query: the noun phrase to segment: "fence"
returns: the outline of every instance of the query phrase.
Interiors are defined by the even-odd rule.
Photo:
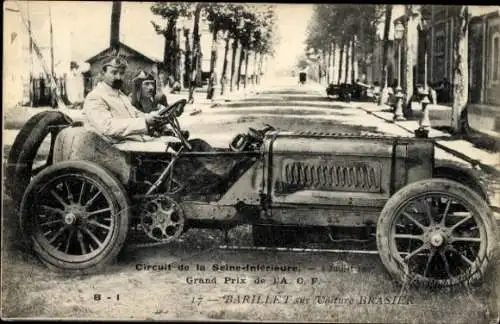
[[[54,91],[51,90],[51,84],[50,80],[47,76],[43,75],[38,77],[32,77],[30,80],[30,105],[33,107],[47,106],[51,106],[56,107],[57,103]],[[66,76],[56,78],[56,83],[60,94],[64,102],[68,104],[67,94],[66,87]]]

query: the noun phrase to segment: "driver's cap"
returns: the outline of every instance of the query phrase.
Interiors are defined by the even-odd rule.
[[[115,56],[113,56],[106,59],[103,64],[103,69],[108,66],[116,68],[121,68],[126,69],[128,65],[127,61],[123,58]]]
[[[133,78],[133,82],[136,84],[140,84],[144,81],[155,81],[155,80],[154,76],[150,73],[143,70],[142,70]]]

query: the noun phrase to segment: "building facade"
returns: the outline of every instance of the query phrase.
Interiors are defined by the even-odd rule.
[[[499,62],[500,58],[500,16],[498,11],[475,17],[471,20],[469,36],[469,81],[470,87],[469,98],[471,103],[475,104],[496,105],[500,105],[500,66]]]
[[[160,79],[162,66],[158,60],[148,57],[136,50],[120,42],[120,45],[118,55],[126,59],[128,64],[124,79],[125,79],[123,90],[127,95],[133,90],[133,84],[132,80],[139,71],[143,70],[154,75],[157,82],[157,86],[161,87],[162,83]],[[111,46],[85,61],[90,64],[90,69],[86,76],[85,83],[85,94],[89,93],[101,79],[103,63],[110,56],[114,54]]]
[[[414,85],[427,83],[433,87],[437,87],[441,84],[446,83],[450,85],[439,91],[441,95],[438,99],[439,104],[451,105],[453,92],[453,77],[455,32],[458,24],[458,17],[461,6],[441,5],[424,5],[419,8],[421,15],[427,18],[427,27],[420,23],[408,35],[414,35],[413,40],[416,50],[412,53],[414,57],[413,68],[414,73],[413,80]],[[486,7],[481,10],[473,10],[470,15],[468,42],[469,74],[469,100],[470,104],[500,105],[500,75],[499,64],[500,54],[499,50],[500,34],[500,7]],[[402,49],[402,66],[406,60],[406,50]],[[404,21],[406,16],[396,18],[394,22]]]

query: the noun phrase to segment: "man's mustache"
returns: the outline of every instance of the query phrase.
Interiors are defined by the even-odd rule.
[[[123,80],[113,80],[112,84],[112,88],[117,89],[121,88],[123,84]]]

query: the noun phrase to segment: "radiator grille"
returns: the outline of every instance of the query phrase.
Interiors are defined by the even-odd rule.
[[[380,192],[380,174],[379,170],[370,165],[361,163],[345,165],[334,165],[316,164],[296,162],[291,162],[284,165],[283,169],[282,180],[284,184],[288,185],[301,187],[305,189],[346,189],[354,191],[376,192]]]

